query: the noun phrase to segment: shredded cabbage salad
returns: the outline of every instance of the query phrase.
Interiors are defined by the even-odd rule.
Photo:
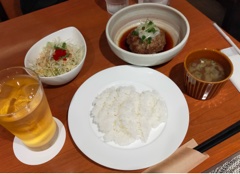
[[[69,42],[64,42],[59,39],[56,40],[52,42],[47,42],[46,46],[44,47],[43,48],[39,56],[34,64],[33,63],[31,68],[40,76],[43,77],[50,77],[60,75],[70,71],[78,65],[82,59],[83,50],[84,49],[79,46],[73,44]]]

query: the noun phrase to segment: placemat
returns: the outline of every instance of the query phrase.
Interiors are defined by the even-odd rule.
[[[238,152],[229,157],[221,162],[212,167],[203,173],[240,173],[240,151],[238,151]]]
[[[233,47],[231,47],[223,49],[220,51],[227,55],[232,62],[233,64],[233,68],[234,68],[232,76],[231,75],[230,79],[233,84],[238,90],[240,93],[240,78],[239,80],[240,72],[240,68],[239,70],[240,64],[240,56]]]

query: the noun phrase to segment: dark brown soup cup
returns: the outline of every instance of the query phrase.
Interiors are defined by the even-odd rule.
[[[201,49],[190,52],[186,57],[184,61],[184,70],[185,68],[184,75],[184,82],[187,94],[192,97],[196,99],[202,100],[206,100],[214,97],[220,90],[224,84],[228,81],[231,76],[233,72],[233,65],[230,59],[224,54],[217,50],[204,48],[205,49]],[[190,63],[194,62],[195,60],[202,58],[213,60],[215,62],[216,62],[222,66],[224,71],[224,78],[218,81],[206,81],[198,78],[192,74],[189,70]]]

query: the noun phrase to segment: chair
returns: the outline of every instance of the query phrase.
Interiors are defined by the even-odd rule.
[[[2,4],[3,10],[4,10],[6,14],[8,19],[11,19],[19,16],[23,14],[22,13],[20,6],[20,1],[18,0],[0,0],[1,6]]]

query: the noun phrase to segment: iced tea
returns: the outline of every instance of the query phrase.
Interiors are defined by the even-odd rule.
[[[29,147],[36,150],[41,150],[48,147],[49,144],[53,142],[57,135],[57,126],[54,120],[50,109],[42,86],[40,81],[37,76],[28,75],[28,73],[34,74],[31,70],[27,70],[23,68],[18,68],[18,70],[9,68],[11,69],[4,70],[0,72],[0,120],[0,124],[20,139],[21,139],[24,144]],[[11,71],[15,71],[18,73],[11,73],[6,76],[6,71]],[[21,71],[25,71],[27,73],[22,73]],[[5,75],[1,75],[4,73]]]

